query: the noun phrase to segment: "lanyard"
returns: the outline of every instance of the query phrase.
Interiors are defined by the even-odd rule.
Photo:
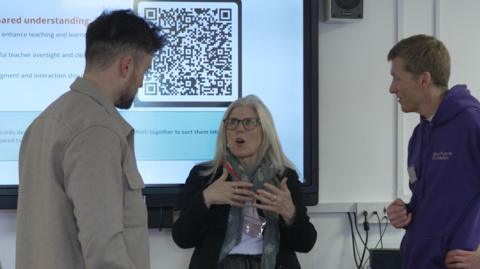
[[[240,177],[239,176],[233,168],[228,161],[224,161],[223,164],[228,171],[232,176],[235,182],[236,181],[240,181]]]

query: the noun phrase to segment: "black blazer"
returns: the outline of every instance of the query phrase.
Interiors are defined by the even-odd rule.
[[[203,166],[198,165],[192,168],[185,184],[184,190],[180,203],[181,214],[174,224],[172,232],[173,239],[178,246],[182,248],[195,248],[189,266],[190,269],[213,269],[217,268],[218,257],[224,240],[230,207],[229,205],[212,205],[209,210],[204,203],[203,191],[207,186],[210,176],[200,176],[199,173]],[[296,208],[296,213],[294,221],[288,228],[281,217],[279,222],[280,228],[280,244],[276,268],[283,268],[294,269],[301,268],[295,253],[296,252],[307,252],[311,250],[315,244],[317,235],[314,227],[310,222],[302,198],[302,193],[297,173],[294,170],[286,168],[284,174],[278,178],[288,177],[287,184],[292,196],[293,202]],[[215,178],[219,177],[222,171],[222,167],[217,170]]]

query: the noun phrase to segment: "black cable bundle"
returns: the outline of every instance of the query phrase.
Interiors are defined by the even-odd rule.
[[[363,240],[363,238],[360,233],[356,224],[357,224],[357,220],[356,215],[357,214],[353,213],[354,223],[353,225],[352,220],[350,213],[351,212],[347,212],[348,220],[349,218],[350,227],[352,238],[352,243],[353,253],[355,264],[357,269],[363,269],[366,264],[368,260],[364,260],[365,258],[365,254],[368,249],[368,242],[369,228],[370,230],[369,224],[367,218],[367,212],[364,212],[364,220],[363,225],[365,233],[365,240]],[[356,240],[355,234],[353,230],[353,226],[355,226],[355,228],[360,239],[363,245],[362,255],[360,255],[357,245]]]

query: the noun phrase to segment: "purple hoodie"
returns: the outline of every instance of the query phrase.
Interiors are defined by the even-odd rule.
[[[411,222],[406,228],[406,232],[401,244],[402,263],[404,269],[420,269],[445,268],[444,259],[447,252],[454,249],[476,250],[480,242],[480,103],[470,93],[465,85],[457,85],[447,92],[431,122],[421,116],[421,122],[417,125],[409,142],[408,155],[408,163],[412,198],[407,207],[413,217]]]

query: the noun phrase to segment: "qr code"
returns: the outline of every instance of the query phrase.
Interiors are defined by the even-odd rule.
[[[138,14],[142,16],[147,20],[160,26],[166,37],[167,43],[161,52],[154,55],[152,66],[145,74],[143,87],[139,92],[139,101],[155,106],[163,106],[167,105],[178,106],[186,105],[201,106],[217,105],[221,103],[227,104],[240,96],[240,34],[239,7],[237,2],[148,1],[143,1],[138,4]]]

